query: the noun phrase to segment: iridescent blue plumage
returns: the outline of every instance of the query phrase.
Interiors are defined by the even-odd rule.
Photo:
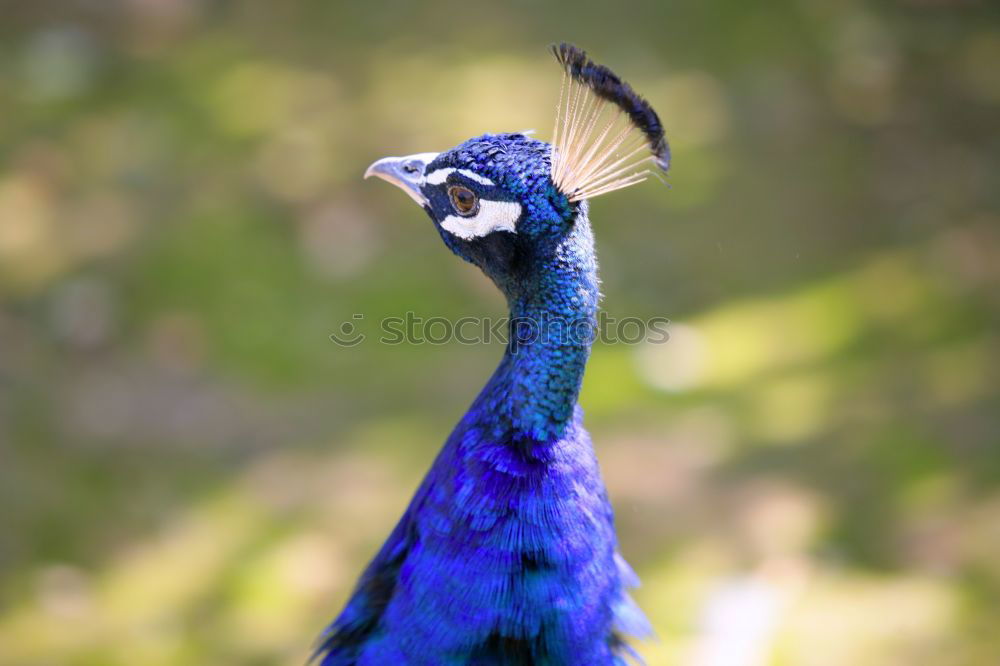
[[[353,597],[329,630],[320,649],[323,666],[346,664],[618,664],[623,645],[619,633],[646,633],[645,621],[622,589],[634,579],[617,554],[612,513],[576,399],[588,355],[598,300],[598,283],[592,236],[584,204],[571,204],[550,184],[548,145],[521,135],[486,135],[438,156],[426,169],[463,168],[486,177],[525,205],[516,234],[505,232],[486,243],[465,241],[441,232],[454,252],[482,267],[506,295],[511,310],[512,336],[498,368],[448,440],[396,529],[362,577]]]
[[[611,509],[577,399],[594,332],[599,295],[596,260],[584,192],[599,193],[639,181],[623,175],[615,152],[620,144],[598,150],[600,143],[574,145],[572,139],[586,136],[598,123],[579,109],[599,108],[578,91],[567,95],[570,105],[564,116],[559,169],[553,166],[553,147],[521,134],[483,135],[446,152],[380,160],[367,172],[396,184],[425,208],[448,248],[483,270],[506,296],[511,315],[510,338],[498,367],[446,442],[396,528],[362,576],[345,609],[324,634],[316,655],[322,666],[419,665],[621,665],[630,651],[623,636],[649,634],[648,623],[624,591],[637,581],[618,553]],[[658,117],[638,95],[605,68],[592,64],[583,52],[563,44],[556,53],[572,80],[624,109],[664,170],[668,154]],[[555,169],[573,189],[563,193],[552,175]]]

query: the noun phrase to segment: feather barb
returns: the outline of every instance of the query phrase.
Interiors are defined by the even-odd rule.
[[[636,184],[654,173],[648,166],[649,161],[665,173],[669,168],[670,150],[659,118],[648,102],[609,69],[590,60],[585,52],[564,42],[551,48],[563,68],[563,74],[553,133],[552,179],[560,191],[571,201],[578,201]]]

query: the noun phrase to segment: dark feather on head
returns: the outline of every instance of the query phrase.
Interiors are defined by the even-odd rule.
[[[633,90],[631,86],[607,67],[596,63],[587,56],[586,52],[571,44],[561,43],[552,47],[552,52],[568,74],[575,80],[586,85],[598,96],[618,106],[628,115],[633,124],[645,134],[656,164],[665,172],[670,168],[670,151],[661,122],[656,112],[645,99]]]

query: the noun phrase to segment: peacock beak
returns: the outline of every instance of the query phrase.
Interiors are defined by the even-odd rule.
[[[421,206],[425,206],[429,203],[420,188],[424,181],[426,166],[432,162],[439,153],[421,153],[402,157],[388,157],[379,160],[370,165],[364,174],[364,178],[374,176],[389,182],[399,187]]]

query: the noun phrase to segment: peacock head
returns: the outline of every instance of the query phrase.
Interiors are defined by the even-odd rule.
[[[590,198],[641,182],[657,170],[668,171],[670,155],[660,120],[650,105],[612,71],[591,61],[584,52],[566,43],[552,48],[564,72],[552,144],[519,133],[487,134],[467,141],[447,151],[381,159],[370,165],[364,177],[375,176],[397,185],[426,210],[447,246],[457,255],[477,265],[499,285],[521,280],[520,273],[536,265],[535,259],[553,256]]]

